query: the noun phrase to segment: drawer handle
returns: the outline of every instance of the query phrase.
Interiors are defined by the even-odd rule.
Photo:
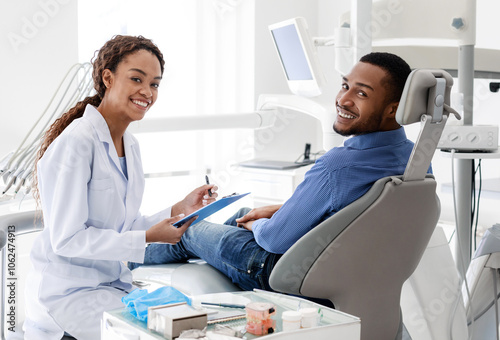
[[[131,330],[115,326],[114,326],[110,320],[106,320],[106,321],[105,325],[107,330],[108,330],[113,334],[120,337],[120,339],[133,340],[140,340],[140,335],[139,335],[132,331]]]

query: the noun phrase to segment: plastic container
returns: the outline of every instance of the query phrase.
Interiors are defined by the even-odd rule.
[[[319,322],[319,318],[318,309],[316,308],[302,308],[304,309],[300,309],[300,311],[302,315],[301,324],[302,328],[310,328],[318,326]]]
[[[246,317],[247,321],[246,330],[250,333],[256,335],[264,335],[274,333],[275,327],[275,321],[270,317],[276,313],[275,306],[270,303],[253,302],[246,305]]]
[[[296,330],[301,328],[301,325],[302,313],[298,311],[284,311],[282,314],[282,328],[283,332]]]

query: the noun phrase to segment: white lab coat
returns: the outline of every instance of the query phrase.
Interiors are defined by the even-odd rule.
[[[106,121],[94,106],[88,105],[82,118],[73,121],[50,146],[38,164],[38,176],[44,222],[44,229],[34,243],[31,256],[34,269],[27,288],[27,316],[35,325],[45,307],[50,315],[63,329],[76,315],[61,310],[62,306],[71,306],[72,301],[78,302],[90,292],[97,292],[101,289],[120,292],[117,298],[112,297],[109,306],[116,308],[117,299],[131,289],[132,274],[122,261],[143,262],[145,250],[145,230],[163,219],[170,217],[171,207],[147,218],[139,213],[144,187],[144,179],[138,143],[132,135],[126,132],[123,138],[129,180],[124,176]],[[102,298],[96,300],[103,305],[103,310],[108,309]],[[30,303],[39,307],[30,309]]]

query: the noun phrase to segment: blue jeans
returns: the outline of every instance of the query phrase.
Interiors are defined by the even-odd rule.
[[[223,224],[218,224],[202,221],[188,228],[182,237],[180,242],[175,245],[154,243],[149,245],[146,249],[144,264],[181,263],[193,258],[201,258],[227,276],[237,285],[244,290],[251,290],[255,288],[267,290],[271,290],[268,281],[272,269],[281,255],[270,253],[259,246],[256,242],[252,232],[245,229],[236,227],[236,219],[246,214],[251,209],[243,208]],[[143,264],[129,263],[129,268],[134,269]]]

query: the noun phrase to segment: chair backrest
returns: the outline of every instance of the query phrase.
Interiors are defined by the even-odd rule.
[[[426,174],[449,113],[454,112],[449,106],[449,95],[453,81],[447,72],[436,70],[415,70],[409,75],[396,116],[399,123],[403,125],[421,121],[421,130],[403,175],[386,177],[377,181],[365,195],[320,224],[300,239],[282,256],[271,273],[270,284],[274,290],[300,295],[331,300],[337,309],[361,318],[361,339],[399,339],[401,333],[400,296],[403,283],[415,270],[440,216],[440,204],[436,192],[436,183],[433,177]]]

